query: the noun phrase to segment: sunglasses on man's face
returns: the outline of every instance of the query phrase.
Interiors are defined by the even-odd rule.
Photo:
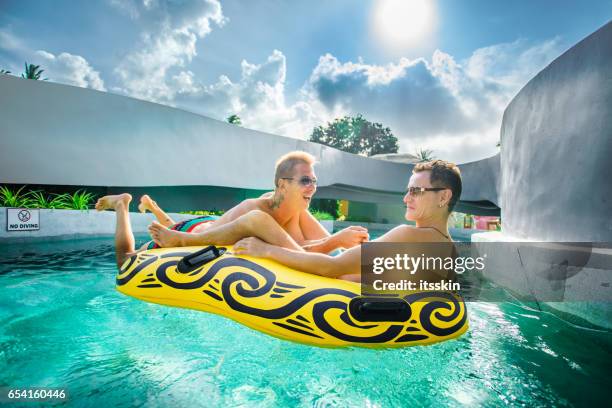
[[[424,194],[425,192],[430,191],[441,191],[447,189],[445,188],[437,188],[417,187],[408,187],[406,193],[408,195],[412,197],[418,197]]]
[[[298,182],[301,186],[306,187],[311,185],[316,186],[317,184],[317,179],[315,178],[311,178],[307,176],[300,177],[302,178],[297,179]],[[290,180],[296,180],[295,178],[289,177],[284,177],[281,179]]]

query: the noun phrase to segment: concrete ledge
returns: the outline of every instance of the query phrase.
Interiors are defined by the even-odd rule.
[[[330,220],[323,220],[321,221],[318,222],[330,233],[333,233],[334,227],[334,221]]]
[[[12,243],[19,242],[47,241],[51,238],[56,239],[86,238],[96,236],[113,236],[115,232],[116,218],[114,211],[106,211],[100,212],[93,210],[66,210],[40,209],[39,230],[35,231],[7,231],[7,207],[0,207],[0,242],[8,242]],[[143,214],[130,212],[130,217],[133,233],[137,235],[147,234],[147,227],[156,218],[150,213]],[[188,214],[173,214],[169,215],[177,222],[195,217]]]
[[[481,232],[476,232],[471,235],[471,241],[474,242],[520,242],[525,240],[519,238],[499,231],[489,231],[485,232],[479,231]]]
[[[114,211],[76,210],[64,210],[40,209],[40,231],[7,231],[7,207],[0,207],[0,243],[10,243],[29,242],[86,238],[104,236],[114,236],[116,223],[116,217]],[[134,235],[148,235],[147,227],[156,218],[150,213],[145,214],[130,212],[130,220]],[[169,215],[177,222],[198,216],[187,214],[170,213]],[[321,221],[322,226],[331,233],[333,231],[334,221]]]
[[[537,303],[542,310],[549,310],[564,319],[576,322],[584,321],[596,326],[612,329],[612,302],[610,302],[610,282],[612,259],[612,251],[608,249],[593,248],[585,265],[578,270],[570,269],[575,274],[570,274],[563,280],[551,280],[544,272],[551,268],[550,260],[553,259],[557,244],[542,242],[538,252],[545,255],[537,257],[501,250],[501,246],[487,245],[489,243],[538,242],[519,238],[499,232],[487,232],[472,235],[472,250],[479,255],[487,254],[487,265],[485,278],[511,291],[524,301]],[[553,298],[563,301],[548,301]],[[596,301],[586,301],[592,298]]]

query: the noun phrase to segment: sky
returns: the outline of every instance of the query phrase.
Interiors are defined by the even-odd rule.
[[[20,75],[26,62],[40,65],[49,81],[115,93],[172,106],[221,120],[238,113],[245,127],[306,140],[315,128],[342,116],[362,114],[366,119],[388,126],[400,141],[400,152],[413,153],[419,149],[432,149],[435,157],[462,163],[495,155],[504,109],[520,89],[543,68],[575,44],[611,20],[612,0],[360,0],[265,0],[94,0],[90,1],[46,0],[0,0],[0,68]]]

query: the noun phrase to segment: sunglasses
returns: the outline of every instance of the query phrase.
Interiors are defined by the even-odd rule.
[[[316,186],[317,184],[317,179],[315,178],[311,178],[307,176],[303,176],[297,180],[300,185],[304,187],[310,186],[311,185]],[[295,180],[295,178],[284,177],[281,179],[290,180]]]
[[[408,195],[412,197],[418,197],[424,194],[425,192],[430,191],[440,191],[448,189],[446,188],[436,188],[416,187],[408,187],[406,193]]]

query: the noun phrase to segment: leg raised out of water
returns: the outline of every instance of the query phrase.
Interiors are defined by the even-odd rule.
[[[175,221],[157,205],[158,204],[147,195],[143,195],[140,200],[140,204],[138,206],[138,210],[142,213],[149,211],[154,214],[157,219],[159,223],[166,227],[169,227],[175,224]]]
[[[268,214],[259,210],[253,210],[230,222],[218,226],[214,223],[204,231],[197,233],[187,233],[170,230],[155,222],[148,228],[152,238],[158,245],[164,247],[187,246],[194,246],[211,244],[222,245],[231,245],[243,238],[252,236],[257,237],[271,244],[298,250],[303,250],[288,233]]]
[[[130,194],[125,193],[123,194],[105,196],[99,199],[95,205],[96,210],[100,211],[107,210],[114,210],[116,214],[115,249],[117,266],[119,267],[131,256],[135,253],[135,240],[132,231],[129,218],[129,205],[132,199]]]

